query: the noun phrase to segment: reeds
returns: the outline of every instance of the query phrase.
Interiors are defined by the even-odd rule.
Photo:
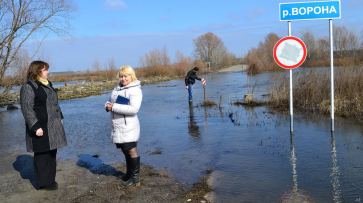
[[[192,69],[196,65],[183,62],[176,63],[169,65],[161,65],[153,67],[139,67],[134,69],[137,77],[141,79],[145,78],[156,77],[165,77],[174,78],[186,75],[188,71]],[[117,76],[118,70],[116,69],[114,70],[108,70],[88,71],[90,70],[80,72],[68,73],[52,75],[49,77],[50,81],[55,82],[61,82],[82,80],[91,81],[104,81],[117,80]],[[198,64],[201,70],[199,74],[205,73],[205,69],[203,64]]]
[[[135,71],[138,78],[154,77],[157,76],[162,77],[169,76],[167,77],[176,76],[185,76],[189,70],[190,70],[196,66],[198,66],[200,69],[198,73],[199,74],[204,74],[205,72],[205,68],[204,64],[196,62],[192,64],[186,63],[188,62],[183,61],[183,62],[171,64],[172,65],[161,65],[150,67],[144,67],[136,68]]]
[[[321,70],[315,70],[305,71],[305,70],[297,72],[293,75],[293,105],[296,107],[312,111],[317,111],[328,114],[331,112],[331,92],[330,69]],[[336,115],[348,117],[362,117],[363,87],[363,67],[341,67],[339,68],[335,68],[334,81],[334,110]],[[270,89],[270,96],[268,103],[274,107],[283,108],[288,108],[289,104],[289,78],[285,76],[286,77],[281,77],[275,78],[275,82]]]
[[[214,101],[208,100],[205,101],[200,105],[206,107],[216,106],[217,105]]]
[[[113,70],[106,70],[92,71],[88,71],[90,70],[80,72],[68,73],[52,75],[49,78],[50,81],[55,82],[60,82],[75,81],[79,80],[94,81],[108,81],[117,79],[117,75],[118,71],[117,69]]]

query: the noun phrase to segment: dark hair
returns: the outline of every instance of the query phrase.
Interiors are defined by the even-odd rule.
[[[40,74],[43,69],[48,70],[49,68],[49,64],[45,62],[41,61],[33,61],[29,66],[27,74],[27,79],[37,80]]]
[[[193,70],[198,71],[199,71],[199,68],[198,67],[194,67]]]

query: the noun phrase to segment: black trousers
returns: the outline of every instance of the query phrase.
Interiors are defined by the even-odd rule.
[[[49,151],[46,152],[34,153],[34,170],[36,182],[39,188],[40,187],[41,187],[49,185],[55,182],[56,170],[56,157],[57,149]]]

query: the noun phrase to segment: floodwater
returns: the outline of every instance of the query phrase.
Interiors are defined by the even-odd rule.
[[[264,107],[247,107],[230,104],[238,99],[242,100],[244,94],[248,93],[247,81],[255,86],[254,97],[261,100],[275,74],[267,72],[253,77],[251,82],[243,71],[234,73],[200,76],[206,78],[206,98],[218,104],[222,94],[222,104],[220,109],[218,106],[205,108],[200,105],[204,98],[203,86],[198,80],[194,87],[194,106],[188,106],[187,92],[183,79],[143,86],[143,104],[138,114],[141,125],[141,137],[137,148],[143,164],[150,164],[168,171],[176,178],[190,185],[198,181],[200,177],[206,177],[205,170],[212,169],[210,184],[214,190],[211,198],[213,202],[357,202],[363,202],[363,127],[353,120],[335,117],[335,131],[332,135],[329,116],[294,111],[294,135],[290,135],[290,118],[288,114]],[[65,118],[64,123],[69,145],[58,151],[58,158],[79,160],[97,154],[104,163],[124,161],[123,153],[111,143],[109,114],[104,110],[104,104],[110,95],[106,94],[87,98],[59,101]],[[1,112],[0,121],[1,137],[0,152],[25,149],[24,121],[20,110]]]

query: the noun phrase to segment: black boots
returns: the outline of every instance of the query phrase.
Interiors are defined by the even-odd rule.
[[[139,186],[140,184],[139,178],[140,164],[140,157],[136,157],[138,158],[129,158],[129,164],[127,166],[128,170],[125,176],[127,176],[129,170],[130,177],[126,182],[122,183],[122,186],[130,186],[134,185]]]
[[[46,186],[40,187],[41,190],[49,190],[47,191],[57,190],[58,188],[58,184],[59,183],[55,182],[51,184]]]
[[[126,157],[126,163],[127,171],[126,173],[122,178],[123,181],[128,181],[130,179],[131,175],[131,171],[130,167],[131,165],[130,161],[131,163],[130,159],[131,159],[130,157]]]

